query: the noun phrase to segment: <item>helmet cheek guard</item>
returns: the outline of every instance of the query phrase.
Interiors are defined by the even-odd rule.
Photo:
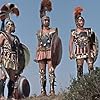
[[[42,25],[45,20],[49,20],[50,22],[50,18],[47,16],[43,16],[41,19]]]

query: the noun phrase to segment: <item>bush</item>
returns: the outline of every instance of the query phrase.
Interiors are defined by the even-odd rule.
[[[100,100],[100,70],[97,66],[96,70],[94,70],[94,71],[91,75],[87,74],[85,74],[80,80],[74,79],[73,79],[71,84],[68,89],[68,91],[64,92],[63,93],[63,100]]]

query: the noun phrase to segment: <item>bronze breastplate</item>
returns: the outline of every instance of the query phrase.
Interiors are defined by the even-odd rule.
[[[76,33],[74,41],[75,43],[76,46],[77,44],[80,48],[84,48],[82,47],[87,46],[89,39],[88,41],[88,36],[87,32],[79,32],[81,33]]]
[[[51,43],[51,40],[49,35],[45,35],[43,36],[44,35],[40,36],[39,43],[40,41],[40,46],[47,48],[49,48]]]
[[[5,40],[3,46],[2,50],[3,48],[3,52],[11,52],[11,46],[8,40]]]

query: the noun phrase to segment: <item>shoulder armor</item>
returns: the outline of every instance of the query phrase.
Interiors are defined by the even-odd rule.
[[[84,29],[91,30],[91,28],[90,28],[86,28]]]
[[[84,28],[89,31],[88,32],[88,33],[90,37],[91,41],[91,42],[95,43],[96,37],[95,32],[91,29],[93,28]]]
[[[1,35],[3,31],[0,31],[0,33]]]
[[[71,32],[75,32],[75,29],[71,29]]]
[[[15,42],[19,43],[20,43],[20,42],[19,38],[15,35],[11,35],[14,37],[14,42],[17,43]]]
[[[41,30],[38,30],[36,34],[37,36],[41,36]]]
[[[5,35],[5,32],[4,31],[0,31],[0,35],[1,34]]]
[[[88,30],[89,36],[91,37],[95,37],[95,32],[91,29],[93,28],[86,28],[84,29]]]
[[[58,36],[58,28],[51,28],[51,30],[49,34],[52,35],[50,34],[56,33]]]
[[[72,36],[75,36],[75,29],[71,29],[71,32]]]

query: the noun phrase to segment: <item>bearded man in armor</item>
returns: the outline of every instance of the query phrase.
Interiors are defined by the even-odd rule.
[[[94,31],[90,28],[84,28],[84,25],[85,21],[83,17],[81,15],[81,11],[82,11],[84,10],[80,7],[77,7],[75,10],[74,15],[75,13],[75,19],[76,29],[72,29],[71,31],[71,35],[69,43],[69,49],[70,59],[76,58],[77,68],[77,76],[79,80],[83,75],[83,67],[84,61],[86,61],[88,65],[88,69],[90,74],[92,73],[94,69],[93,65],[95,61],[96,53],[97,49],[96,51],[97,47],[96,49],[96,37]],[[72,49],[75,47],[75,50]]]
[[[28,64],[30,59],[30,55],[29,50],[23,43],[21,43],[19,39],[16,35],[13,34],[11,34],[15,32],[15,25],[13,21],[11,20],[10,16],[14,15],[18,16],[20,15],[19,11],[19,7],[18,9],[17,5],[10,3],[6,3],[8,4],[4,4],[0,9],[0,19],[2,23],[1,25],[0,36],[0,100],[5,100],[4,96],[4,92],[5,82],[8,82],[8,99],[6,100],[18,100],[22,98],[28,97],[30,92],[30,86],[28,81],[25,77],[20,75],[23,71],[23,70]],[[6,81],[7,78],[10,81]],[[27,90],[27,91],[25,90],[26,88]]]
[[[10,100],[13,100],[11,99],[15,96],[13,95],[14,91],[15,82],[19,74],[18,69],[19,71],[18,58],[18,47],[20,43],[20,42],[17,36],[13,35],[12,33],[16,32],[15,31],[15,25],[13,21],[12,20],[8,20],[5,25],[4,24],[4,19],[2,22],[2,25],[0,33],[0,39],[1,55],[1,62],[0,62],[1,64],[7,72],[9,76],[9,79],[10,77],[7,87],[8,85],[8,98],[10,98]],[[2,67],[0,67],[2,74],[1,72],[0,81],[0,95],[1,97],[4,96],[4,92],[5,80],[7,76],[4,71],[3,69],[2,71]],[[2,27],[4,26],[4,28]]]

